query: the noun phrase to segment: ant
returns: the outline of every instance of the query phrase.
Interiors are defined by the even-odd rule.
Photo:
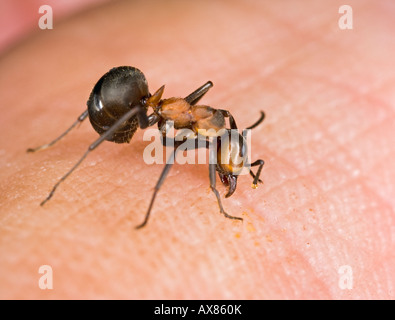
[[[248,163],[247,154],[247,144],[244,135],[238,134],[238,139],[227,139],[231,134],[231,130],[238,129],[235,120],[229,111],[196,104],[207,92],[214,85],[210,80],[184,98],[175,98],[161,99],[164,91],[164,85],[152,95],[149,93],[147,80],[142,72],[138,68],[127,66],[113,68],[101,77],[94,87],[87,102],[87,108],[67,130],[51,142],[35,148],[29,148],[26,152],[35,152],[50,147],[62,138],[76,126],[88,117],[95,131],[101,136],[91,144],[86,151],[73,167],[55,184],[46,198],[41,202],[41,206],[51,199],[59,185],[76,169],[87,156],[91,152],[105,140],[117,143],[129,143],[138,127],[143,129],[156,124],[164,137],[161,141],[164,147],[169,143],[169,139],[166,135],[170,120],[175,129],[190,129],[196,134],[193,136],[195,148],[203,147],[209,149],[209,171],[210,187],[217,199],[220,211],[227,218],[239,220],[244,219],[227,214],[223,208],[219,193],[216,188],[216,171],[224,185],[228,188],[226,198],[233,194],[237,185],[237,177],[244,167],[248,168],[249,172],[253,179],[253,187],[256,188],[258,182],[263,183],[259,178],[264,162],[260,159],[252,163]],[[139,229],[147,224],[156,196],[162,185],[174,161],[178,148],[186,138],[180,141],[174,138],[174,148],[158,180],[143,222],[135,228]],[[261,116],[255,123],[246,129],[253,129],[263,121],[265,115],[261,110]],[[225,128],[225,118],[229,118],[230,129]],[[259,166],[256,174],[249,168],[253,166]],[[209,137],[217,139],[216,149]],[[153,108],[153,113],[148,115],[148,108]],[[221,143],[225,151],[221,153]]]

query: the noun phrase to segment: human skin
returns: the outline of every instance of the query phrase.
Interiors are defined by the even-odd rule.
[[[54,30],[42,30],[5,54],[0,61],[1,154],[0,189],[1,204],[0,227],[0,298],[23,299],[318,299],[394,299],[394,291],[395,131],[394,59],[395,41],[393,37],[395,7],[388,2],[349,1],[354,13],[353,30],[341,30],[338,26],[340,1],[263,2],[219,1],[174,1],[117,2],[84,12],[55,25]],[[215,84],[200,103],[231,111],[240,129],[249,126],[265,111],[266,120],[252,132],[252,160],[265,159],[259,189],[251,189],[251,176],[240,176],[235,194],[222,202],[228,213],[245,218],[243,222],[227,219],[219,213],[217,202],[209,187],[208,165],[174,165],[157,197],[150,220],[144,229],[133,228],[143,221],[154,186],[163,168],[160,164],[146,165],[142,155],[149,142],[143,140],[143,131],[139,129],[130,143],[122,145],[106,142],[99,146],[58,189],[52,199],[43,208],[39,205],[59,178],[67,172],[97,137],[88,120],[48,150],[26,154],[26,149],[48,142],[64,131],[83,111],[93,85],[109,68],[131,64],[146,73],[151,92],[166,83],[164,97],[185,96],[209,79]],[[42,264],[52,266],[53,290],[41,290],[39,268]],[[218,188],[223,198],[227,191],[217,178]]]

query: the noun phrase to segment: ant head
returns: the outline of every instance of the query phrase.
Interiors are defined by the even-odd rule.
[[[152,109],[157,110],[161,101],[161,97],[162,97],[164,91],[165,85],[163,85],[151,96],[146,100],[146,106],[149,107],[154,108]]]

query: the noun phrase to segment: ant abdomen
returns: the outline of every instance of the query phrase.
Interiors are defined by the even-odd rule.
[[[87,102],[89,119],[95,131],[101,135],[114,125],[117,120],[132,108],[141,107],[147,109],[146,105],[141,101],[145,98],[149,96],[148,84],[144,75],[139,69],[127,66],[123,66],[112,69],[100,78],[94,87]],[[121,143],[129,142],[139,126],[138,120],[137,116],[133,116],[115,131],[113,135],[105,140]]]

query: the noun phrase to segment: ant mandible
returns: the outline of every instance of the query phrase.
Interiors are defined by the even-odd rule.
[[[35,152],[50,147],[62,138],[76,126],[88,117],[95,131],[99,133],[100,137],[92,143],[78,161],[54,186],[46,198],[40,203],[41,207],[50,200],[58,187],[81,163],[87,156],[92,151],[105,140],[117,143],[129,143],[138,127],[144,129],[157,123],[163,136],[162,143],[165,147],[171,139],[166,136],[168,120],[172,121],[174,129],[189,129],[195,132],[195,148],[205,147],[209,149],[209,171],[210,187],[216,196],[220,211],[227,218],[239,220],[244,219],[227,214],[223,208],[219,194],[216,188],[216,177],[214,173],[218,172],[221,182],[229,189],[225,197],[229,197],[234,193],[237,183],[237,177],[245,166],[253,178],[253,187],[256,188],[258,182],[262,182],[259,178],[264,162],[260,159],[252,163],[248,163],[247,152],[247,145],[244,135],[238,135],[238,139],[226,139],[237,126],[235,120],[229,111],[196,104],[214,84],[209,81],[184,98],[177,98],[161,99],[164,89],[164,85],[152,95],[149,93],[148,86],[145,76],[139,69],[128,66],[120,66],[112,69],[101,77],[94,87],[87,102],[87,108],[67,130],[51,142],[35,148],[29,148],[26,152]],[[156,196],[166,177],[173,163],[178,149],[182,142],[174,141],[174,149],[164,168],[156,185],[144,221],[135,228],[139,229],[147,224]],[[262,111],[260,118],[252,125],[246,129],[252,129],[262,122],[265,116]],[[210,141],[210,135],[217,139],[216,149]],[[225,128],[225,117],[229,118],[230,129]],[[249,168],[253,166],[259,166],[256,174]],[[227,152],[221,154],[221,143]],[[148,108],[153,108],[153,113],[148,115]],[[227,158],[221,162],[221,156]]]

